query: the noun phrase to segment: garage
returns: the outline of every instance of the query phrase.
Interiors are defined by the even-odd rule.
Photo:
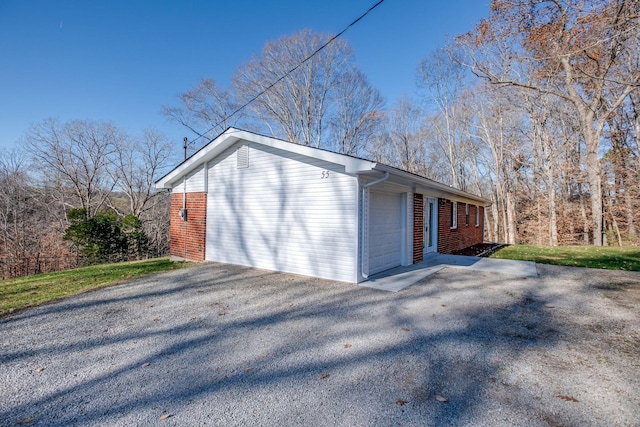
[[[457,189],[378,162],[301,145],[233,128],[229,128],[158,181],[155,188],[171,191],[170,253],[174,258],[198,261],[213,261],[354,283],[369,280],[369,276],[399,266],[406,266],[422,261],[425,250],[425,206],[439,220],[428,250],[448,253],[483,240],[483,208],[489,201]],[[458,211],[458,228],[447,223],[453,216]],[[467,209],[471,218],[478,218],[475,224],[466,220]],[[466,205],[457,209],[459,203]]]
[[[369,274],[373,274],[401,265],[402,249],[402,234],[403,226],[402,222],[403,214],[403,199],[402,194],[392,194],[372,191],[370,194],[369,245]]]

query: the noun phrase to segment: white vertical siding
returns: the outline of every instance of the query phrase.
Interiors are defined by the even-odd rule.
[[[247,143],[249,147],[249,168],[237,168],[236,144],[208,164],[207,241],[206,259],[308,275],[337,280],[355,282],[357,229],[357,188],[354,184],[355,177],[342,173],[338,165],[257,144]]]

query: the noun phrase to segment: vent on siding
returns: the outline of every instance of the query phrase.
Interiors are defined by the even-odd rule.
[[[237,157],[237,168],[248,168],[249,166],[249,150],[247,145],[243,145],[238,148],[236,153]]]

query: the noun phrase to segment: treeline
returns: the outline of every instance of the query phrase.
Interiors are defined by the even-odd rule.
[[[205,79],[181,97],[181,106],[165,108],[166,114],[194,132],[195,149],[231,125],[347,154],[372,158],[486,197],[493,202],[487,212],[486,239],[510,243],[557,244],[638,244],[637,222],[640,194],[639,140],[640,136],[640,2],[636,0],[493,0],[488,19],[480,21],[472,32],[453,38],[446,47],[430,54],[416,68],[416,98],[404,97],[389,108],[355,63],[353,53],[346,40],[337,40],[311,57],[330,36],[305,31],[267,43],[261,52],[237,70],[228,88],[219,87],[213,79]]]
[[[153,184],[162,172],[173,163],[170,156],[174,151],[162,136],[154,132],[145,132],[141,138],[134,138],[110,123],[78,121],[63,123],[50,119],[35,125],[25,133],[21,149],[3,153],[0,158],[0,273],[3,278],[58,270],[93,263],[130,260],[163,255],[168,252],[168,194],[155,191]]]

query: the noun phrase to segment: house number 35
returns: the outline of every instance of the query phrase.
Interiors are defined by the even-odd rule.
[[[322,171],[321,179],[328,179],[330,175],[330,171],[326,170],[327,171]]]

